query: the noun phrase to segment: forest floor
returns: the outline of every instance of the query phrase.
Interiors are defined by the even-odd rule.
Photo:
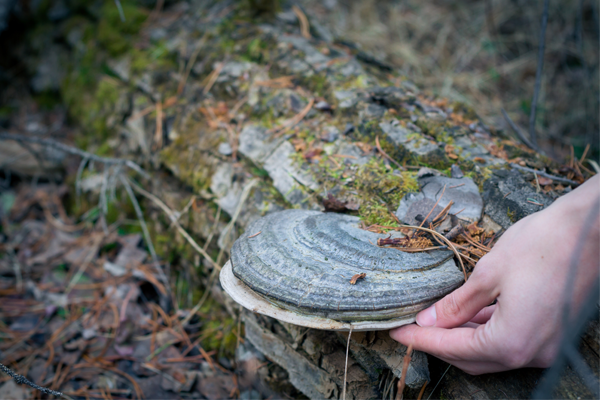
[[[189,310],[165,307],[173,293],[162,282],[147,251],[142,248],[142,234],[124,232],[125,216],[105,230],[94,226],[85,217],[76,225],[65,210],[63,202],[68,187],[45,184],[22,184],[14,190],[4,191],[0,197],[3,228],[0,251],[8,256],[0,259],[0,351],[2,362],[41,386],[62,391],[66,396],[105,399],[132,398],[236,398],[253,382],[237,380],[241,369],[234,373],[231,360],[218,356],[218,350],[204,351],[203,342],[222,339],[224,334],[220,325],[207,330],[206,325],[211,319],[201,310],[192,314]],[[28,386],[17,385],[8,375],[0,380],[0,398],[22,399],[37,397]],[[243,365],[255,365],[260,361],[251,359]],[[77,269],[68,269],[65,265],[79,265]],[[219,311],[212,308],[211,317]]]

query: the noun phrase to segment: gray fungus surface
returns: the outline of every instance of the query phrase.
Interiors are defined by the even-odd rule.
[[[419,253],[406,253],[393,248],[382,248],[375,245],[378,238],[388,236],[360,229],[358,217],[340,214],[301,210],[286,210],[270,214],[254,222],[234,244],[231,254],[234,275],[255,292],[277,306],[304,314],[315,315],[341,321],[359,321],[392,319],[416,313],[459,286],[463,281],[463,275],[454,262],[452,252],[447,250],[437,250]],[[363,273],[367,274],[355,284],[349,283],[353,276]]]

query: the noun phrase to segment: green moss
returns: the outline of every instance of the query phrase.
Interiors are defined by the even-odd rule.
[[[181,129],[183,134],[160,152],[160,160],[164,164],[182,181],[186,184],[191,186],[195,192],[206,190],[210,187],[212,177],[216,164],[218,160],[210,156],[209,152],[217,147],[219,143],[223,141],[222,132],[209,130],[205,131],[206,128],[203,122],[197,122]],[[198,139],[197,131],[204,131],[200,143]]]
[[[113,113],[116,105],[121,95],[122,91],[127,89],[120,82],[115,79],[108,76],[102,76],[96,87],[86,91],[80,85],[85,78],[75,70],[65,81],[62,86],[62,95],[65,102],[68,105],[71,116],[83,127],[86,132],[93,132],[97,137],[101,139],[106,137],[108,126],[108,119]]]
[[[133,49],[130,51],[131,57],[131,69],[132,73],[137,74],[145,70],[154,69],[152,70],[173,68],[175,67],[175,63],[165,44],[164,43],[160,43],[146,50]]]
[[[308,77],[303,77],[301,80],[301,86],[305,87],[310,91],[320,96],[325,96],[329,92],[330,88],[330,83],[328,77],[323,74],[318,73]]]
[[[509,207],[507,210],[507,216],[512,223],[516,223],[517,222],[516,211],[511,211]]]
[[[402,198],[406,193],[418,191],[419,187],[415,172],[404,171],[399,173],[394,173],[386,168],[385,164],[380,160],[373,159],[359,168],[356,174],[353,186],[357,190],[361,203],[359,210],[359,214],[362,220],[368,225],[374,224],[383,225],[396,225],[395,219],[391,216],[391,211],[396,209]]]
[[[93,132],[100,139],[106,138],[108,131],[108,118],[113,115],[117,103],[122,93],[126,88],[117,80],[108,76],[102,76],[95,89],[88,91],[84,91],[77,87],[80,77],[76,75],[65,80],[62,92],[63,98],[68,105],[70,114],[80,123],[86,132]]]
[[[245,51],[241,54],[241,58],[247,61],[258,63],[266,63],[270,60],[269,51],[272,44],[260,37],[256,37],[248,42],[246,46]]]
[[[139,32],[148,15],[148,11],[139,7],[132,1],[122,1],[121,2],[126,21],[121,20],[120,14],[118,9],[113,2],[105,2],[102,8],[100,18],[97,29],[97,38],[102,47],[106,49],[111,56],[117,56],[127,51],[131,46],[132,37]]]
[[[455,113],[462,113],[464,117],[465,118],[471,120],[478,120],[479,118],[477,114],[472,107],[469,106],[462,102],[458,102],[451,103],[451,108],[453,109]]]
[[[62,104],[61,99],[58,93],[54,91],[45,91],[34,95],[34,99],[37,105],[43,109],[49,110],[54,108],[56,106]]]
[[[357,75],[359,76],[354,76],[350,78],[340,77],[342,81],[339,85],[340,89],[344,89],[348,90],[353,89],[366,88],[372,85],[373,83],[371,78],[365,75]]]

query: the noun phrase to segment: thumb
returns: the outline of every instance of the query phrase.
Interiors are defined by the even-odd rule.
[[[449,294],[433,305],[417,314],[416,320],[417,324],[423,327],[432,327],[451,328],[460,326],[469,321],[481,310],[495,300],[499,294],[496,288],[495,281],[492,277],[486,276],[482,273],[478,274],[474,272],[470,279],[461,287]]]

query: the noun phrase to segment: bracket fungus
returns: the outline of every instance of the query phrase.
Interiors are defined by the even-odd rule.
[[[341,214],[302,210],[286,210],[270,214],[254,222],[234,244],[231,253],[231,259],[222,270],[220,278],[223,288],[234,300],[250,310],[298,325],[327,330],[384,330],[413,322],[417,313],[457,287],[463,282],[463,275],[455,263],[452,252],[444,249],[418,253],[406,253],[393,248],[376,247],[377,239],[387,236],[360,229],[358,217]]]

